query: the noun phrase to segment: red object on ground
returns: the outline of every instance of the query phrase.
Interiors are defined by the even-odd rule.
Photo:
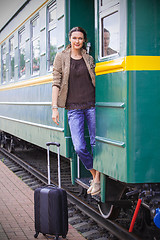
[[[129,232],[132,232],[134,226],[138,213],[142,200],[140,199],[138,199],[137,205],[135,211],[130,225]]]

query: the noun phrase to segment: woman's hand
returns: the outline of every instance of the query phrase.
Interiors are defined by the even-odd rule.
[[[53,109],[52,110],[52,119],[58,126],[59,124],[59,113],[57,108]]]

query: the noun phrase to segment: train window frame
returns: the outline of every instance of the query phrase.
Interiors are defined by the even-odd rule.
[[[47,6],[47,68],[48,72],[51,72],[53,69],[53,63],[55,56],[57,52],[57,40],[56,36],[57,24],[57,5],[56,1],[52,2]],[[51,56],[51,34],[53,34],[52,37],[52,42],[55,44],[52,47],[54,48],[55,46],[55,51],[54,53],[53,51],[53,56]],[[51,22],[50,19],[50,13],[54,11],[55,9],[55,17]],[[52,50],[54,51],[54,49]],[[53,37],[54,36],[56,37]]]
[[[30,36],[31,44],[31,74],[32,76],[36,76],[40,74],[40,21],[39,13],[31,19],[30,24],[30,32],[31,38]],[[34,50],[36,51],[37,46],[39,47],[38,54],[38,59],[37,63],[39,63],[38,69],[36,64],[35,71],[34,69],[34,65],[33,67],[34,61]],[[38,31],[37,32],[35,31],[34,33],[33,29],[34,31],[33,24],[37,21],[38,21],[38,25],[39,27],[37,27]],[[39,42],[38,43],[38,44],[35,43]]]
[[[1,46],[1,84],[5,84],[6,82],[6,49],[7,45],[6,47],[6,42],[4,42]],[[3,70],[3,65],[5,65],[5,69],[5,70]],[[3,54],[3,49],[5,49],[5,52]],[[4,77],[4,73],[5,71],[5,80]],[[4,47],[5,45],[5,48]],[[4,63],[5,61],[5,64]]]
[[[102,6],[99,6],[99,55],[101,60],[108,58],[106,59],[113,57],[117,57],[119,56],[120,48],[120,6],[119,1],[115,0],[116,1],[108,1],[106,5]],[[115,51],[112,51],[112,48],[109,55],[103,55],[103,47],[104,49],[103,40],[103,36],[104,38],[103,31],[103,20],[108,17],[113,16],[116,12],[117,14],[118,19],[117,23],[118,25],[117,27],[119,35],[119,38],[117,38],[118,45],[118,49],[115,49]],[[101,4],[101,1],[98,3]],[[109,30],[108,33],[110,34]]]
[[[15,39],[13,35],[9,40],[9,76],[10,82],[14,81],[15,75],[15,71],[14,67],[15,63],[15,47],[14,49],[15,43]],[[13,42],[13,47],[11,44],[12,40]],[[12,58],[13,60],[13,65],[12,62]]]
[[[25,79],[26,73],[26,65],[25,61],[26,53],[25,55],[26,51],[25,44],[26,43],[25,38],[25,26],[24,26],[19,30],[18,35],[18,44],[19,46],[18,51],[19,49],[18,54],[18,64],[19,68],[18,71],[18,75],[20,80]],[[21,49],[23,53],[24,50],[24,65],[21,65]],[[22,72],[21,71],[21,67],[23,67]]]
[[[117,5],[117,3],[118,5],[120,0],[105,0],[100,0],[99,3],[99,12],[101,12],[110,8]],[[103,1],[104,1],[104,5],[103,2]]]

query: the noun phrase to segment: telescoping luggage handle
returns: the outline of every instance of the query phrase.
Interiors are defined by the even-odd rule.
[[[47,160],[48,166],[47,164],[48,168],[48,184],[50,185],[51,182],[50,177],[50,164],[49,151],[50,145],[54,145],[57,146],[58,161],[58,187],[61,188],[61,181],[60,166],[60,143],[54,142],[48,142],[46,143],[47,149]]]

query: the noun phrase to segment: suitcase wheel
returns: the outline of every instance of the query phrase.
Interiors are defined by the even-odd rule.
[[[64,235],[61,237],[65,239],[66,237],[66,235]]]
[[[56,236],[55,239],[58,240],[59,238],[59,236]]]
[[[36,232],[34,236],[34,238],[37,238],[39,234],[39,232]]]

